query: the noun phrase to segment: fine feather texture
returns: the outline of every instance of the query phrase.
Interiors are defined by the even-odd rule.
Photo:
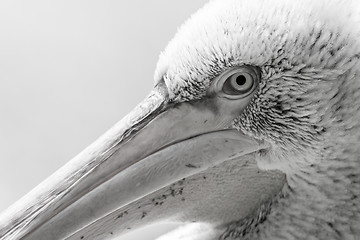
[[[272,147],[269,151],[259,153],[257,157],[258,166],[263,169],[277,169],[286,173],[288,185],[284,188],[280,198],[274,201],[270,212],[262,223],[251,229],[243,229],[244,222],[231,223],[221,239],[356,239],[360,234],[360,159],[360,71],[360,48],[358,40],[360,36],[360,1],[328,0],[319,1],[255,0],[219,0],[212,1],[188,20],[179,30],[160,57],[155,75],[155,82],[164,79],[168,88],[172,101],[189,101],[203,98],[213,78],[222,72],[234,66],[249,65],[260,67],[262,77],[258,91],[244,113],[235,120],[233,125],[245,133],[270,143]]]
[[[135,112],[105,135],[100,145],[93,145],[72,164],[66,166],[16,206],[8,211],[0,224],[5,227],[0,232],[0,238],[48,239],[43,230],[48,226],[60,233],[50,235],[62,238],[59,234],[72,234],[68,239],[102,239],[106,237],[116,237],[114,233],[166,216],[171,216],[178,220],[200,222],[183,228],[160,239],[206,240],[265,239],[357,239],[360,234],[360,123],[360,90],[359,1],[343,0],[296,1],[282,0],[216,0],[209,3],[182,26],[160,57],[155,75],[156,87],[162,90],[153,92],[145,102]],[[67,193],[76,188],[93,188],[87,174],[101,172],[102,182],[117,171],[102,172],[97,170],[106,169],[103,164],[117,152],[120,143],[127,140],[145,124],[142,120],[162,112],[165,103],[177,110],[183,105],[198,110],[210,101],[224,103],[223,99],[213,91],[212,84],[217,77],[231,68],[244,66],[255,70],[261,78],[245,101],[232,101],[228,98],[227,104],[211,105],[214,115],[222,121],[227,116],[226,124],[222,128],[236,128],[244,134],[256,138],[255,143],[265,143],[266,147],[241,157],[242,166],[233,159],[214,166],[206,171],[190,176],[131,203],[108,214],[104,212],[96,216],[95,221],[83,228],[66,231],[63,227],[54,227],[52,220],[57,216],[61,226],[60,212],[75,200]],[[85,202],[77,202],[81,207],[94,206],[89,197]],[[231,117],[216,110],[228,110],[230,105],[237,107],[231,109]],[[122,161],[114,161],[120,165],[107,165],[117,170],[123,169]],[[198,122],[205,124],[207,120],[199,121],[202,111],[193,113]],[[181,118],[180,123],[194,124],[192,119]],[[207,154],[198,154],[191,159],[199,157],[207,158]],[[75,222],[81,221],[78,217],[67,217]],[[80,211],[86,215],[98,212],[94,211]],[[210,148],[218,154],[224,149]],[[195,165],[188,163],[185,167],[195,169]],[[70,228],[79,227],[65,221]],[[145,189],[144,195],[154,190]],[[186,125],[188,129],[199,125]],[[141,173],[132,176],[149,176]],[[119,185],[114,184],[112,189],[118,189]],[[75,185],[83,180],[84,185]],[[287,182],[284,186],[284,172]]]
[[[327,46],[332,48],[341,47],[342,38],[351,37],[354,41],[360,34],[358,29],[353,28],[359,24],[359,13],[355,12],[359,4],[355,1],[341,1],[337,0],[327,1],[308,1],[294,2],[283,0],[267,1],[259,0],[255,1],[243,0],[212,1],[191,17],[180,29],[161,55],[155,73],[155,80],[165,79],[170,91],[175,98],[184,100],[202,96],[212,78],[231,66],[246,64],[259,66],[278,65],[285,67],[292,63],[296,65],[304,64],[315,67],[321,63],[317,59],[323,55],[314,48],[311,52],[304,51],[304,44],[312,44],[317,37],[318,31],[329,30],[322,35],[323,39],[319,39],[317,47],[321,46],[322,41],[326,42],[326,37],[330,32],[334,32],[333,41],[337,46]],[[335,60],[328,62],[321,62],[330,66]],[[193,93],[194,83],[199,90]],[[340,39],[335,39],[337,33]]]

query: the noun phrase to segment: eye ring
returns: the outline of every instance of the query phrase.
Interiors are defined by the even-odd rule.
[[[259,70],[253,67],[249,66],[243,66],[230,69],[219,76],[217,82],[216,87],[219,94],[223,97],[230,99],[238,99],[243,98],[247,96],[253,92],[257,86],[260,76]]]

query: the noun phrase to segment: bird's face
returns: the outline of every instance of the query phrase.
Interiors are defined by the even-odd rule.
[[[55,236],[75,239],[98,236],[102,238],[139,223],[191,211],[195,211],[195,220],[207,221],[214,212],[228,216],[217,219],[222,223],[242,218],[277,194],[284,184],[284,175],[277,171],[261,171],[257,168],[279,170],[289,175],[320,160],[325,143],[321,143],[332,125],[347,119],[340,108],[349,101],[348,92],[359,89],[359,84],[354,84],[357,75],[359,50],[355,40],[357,35],[350,31],[349,23],[357,23],[354,16],[333,20],[332,13],[326,12],[321,17],[314,15],[325,5],[320,1],[309,5],[278,0],[275,9],[270,1],[222,0],[211,2],[185,23],[161,55],[155,74],[155,87],[148,97],[132,112],[105,135],[57,173],[28,198],[36,198],[36,202],[21,203],[8,212],[8,217],[20,208],[26,209],[27,217],[17,215],[10,217],[12,225],[20,226],[7,232],[28,235],[30,239],[51,239]],[[203,180],[212,179],[215,186],[207,191],[198,187],[207,185]],[[200,206],[216,202],[215,211]],[[181,196],[184,192],[186,198],[198,201],[190,203]],[[247,169],[250,159],[257,162]],[[166,210],[161,208],[163,201],[168,203]],[[27,232],[21,232],[24,226],[31,226]],[[188,180],[188,187],[178,187]],[[204,191],[212,201],[203,198]],[[355,89],[344,88],[352,84]],[[237,165],[227,163],[236,161]]]
[[[222,93],[213,94],[213,85],[216,85],[219,77],[234,68],[250,68],[258,72],[255,91],[246,99],[227,98],[219,108],[228,108],[232,105],[247,104],[227,123],[227,127],[233,127],[259,140],[264,140],[272,146],[257,157],[259,166],[266,169],[279,169],[288,173],[296,170],[298,164],[312,164],[311,159],[316,159],[321,147],[318,143],[324,141],[324,135],[329,127],[335,124],[340,114],[336,109],[345,104],[345,96],[354,94],[346,92],[346,85],[351,85],[357,90],[359,47],[356,39],[359,34],[350,25],[358,23],[358,17],[349,13],[347,17],[343,17],[328,9],[335,9],[346,12],[345,5],[336,1],[312,3],[294,3],[283,1],[228,1],[224,2],[216,1],[211,3],[185,23],[176,36],[161,55],[155,75],[155,81],[165,80],[171,100],[177,102],[209,101],[214,98],[222,99]],[[358,3],[349,2],[354,9]],[[324,7],[328,11],[321,11]]]

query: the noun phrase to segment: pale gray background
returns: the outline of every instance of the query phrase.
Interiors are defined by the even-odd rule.
[[[153,84],[153,71],[160,52],[175,33],[178,26],[197,9],[204,4],[206,0],[179,1],[159,0],[146,1],[142,0],[108,0],[65,0],[60,1],[38,0],[27,1],[4,0],[0,2],[0,189],[0,211],[22,196],[83,149],[119,120],[147,95]],[[126,236],[120,239],[152,239],[173,226],[163,225],[146,229]]]

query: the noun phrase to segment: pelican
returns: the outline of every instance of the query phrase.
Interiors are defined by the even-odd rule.
[[[135,228],[163,220],[186,222],[187,226],[166,235],[161,239],[228,239],[359,239],[360,233],[360,60],[360,3],[355,0],[290,1],[286,0],[215,0],[208,3],[185,23],[161,54],[155,72],[153,90],[135,109],[94,143],[32,191],[9,208],[0,217],[0,240],[112,239]]]

